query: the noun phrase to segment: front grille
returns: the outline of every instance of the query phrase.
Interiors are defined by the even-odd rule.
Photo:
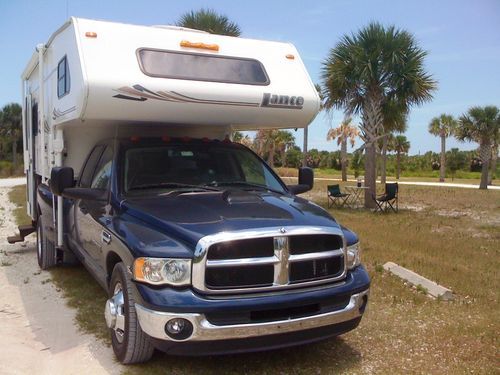
[[[332,258],[321,259],[290,263],[290,283],[295,283],[333,277],[343,272],[343,261],[341,257],[334,257]]]
[[[295,287],[329,281],[338,280],[345,276],[343,238],[340,234],[308,234],[288,235],[285,230],[272,236],[238,239],[234,239],[212,243],[207,247],[205,256],[202,262],[196,262],[200,267],[205,266],[203,270],[202,286],[193,281],[193,285],[199,289],[209,292],[237,292],[269,290],[288,287]]]

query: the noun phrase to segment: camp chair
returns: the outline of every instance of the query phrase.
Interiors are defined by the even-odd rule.
[[[385,193],[379,197],[374,196],[374,199],[377,205],[376,211],[386,212],[390,209],[396,213],[398,210],[398,183],[385,183]]]
[[[344,206],[347,202],[347,201],[351,194],[343,193],[340,191],[340,187],[337,183],[336,185],[328,185],[327,188],[328,204],[328,208],[329,208],[333,205],[340,207]]]

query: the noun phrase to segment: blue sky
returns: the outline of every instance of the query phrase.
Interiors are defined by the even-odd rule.
[[[433,116],[446,113],[458,116],[474,105],[500,105],[500,0],[459,1],[455,0],[384,1],[372,0],[260,1],[206,1],[186,0],[182,1],[78,0],[0,0],[0,45],[2,52],[0,63],[0,106],[13,101],[20,101],[20,75],[38,42],[44,42],[69,16],[73,16],[148,25],[174,23],[183,12],[207,6],[225,14],[240,25],[245,37],[293,42],[298,49],[313,80],[318,83],[322,60],[343,34],[354,32],[371,21],[378,21],[386,25],[393,24],[414,34],[422,48],[430,52],[426,62],[427,69],[440,84],[432,102],[412,110],[406,134],[411,143],[410,154],[439,151],[439,139],[428,134],[427,126]],[[310,148],[337,150],[336,143],[325,141],[329,126],[335,126],[342,120],[343,114],[338,111],[330,115],[320,114],[310,126]],[[476,144],[462,144],[450,139],[447,146],[474,149]],[[302,131],[294,132],[298,144],[302,145]]]

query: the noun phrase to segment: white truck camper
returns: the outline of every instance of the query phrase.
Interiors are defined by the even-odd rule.
[[[51,36],[47,43],[39,44],[22,75],[24,150],[24,162],[27,179],[27,212],[36,223],[36,188],[41,183],[47,183],[52,167],[71,166],[77,179],[84,159],[98,140],[106,138],[134,136],[146,137],[171,136],[223,139],[237,130],[252,130],[270,128],[306,128],[319,111],[319,96],[296,49],[293,44],[216,35],[196,30],[170,26],[142,26],[77,18],[72,17]],[[57,246],[63,246],[63,221],[62,196],[54,204],[53,222],[57,224]],[[20,236],[11,237],[10,242],[21,241],[34,227],[20,228]]]

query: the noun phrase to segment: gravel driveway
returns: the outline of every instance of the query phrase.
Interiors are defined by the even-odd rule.
[[[0,179],[0,339],[0,374],[119,374],[123,367],[116,363],[111,349],[90,335],[80,333],[74,323],[75,311],[67,306],[61,292],[49,281],[51,276],[49,272],[40,270],[37,264],[35,234],[30,235],[26,242],[13,245],[7,243],[6,237],[14,233],[17,228],[12,218],[12,211],[15,207],[9,200],[8,195],[9,187],[25,183],[25,178],[18,179]]]

